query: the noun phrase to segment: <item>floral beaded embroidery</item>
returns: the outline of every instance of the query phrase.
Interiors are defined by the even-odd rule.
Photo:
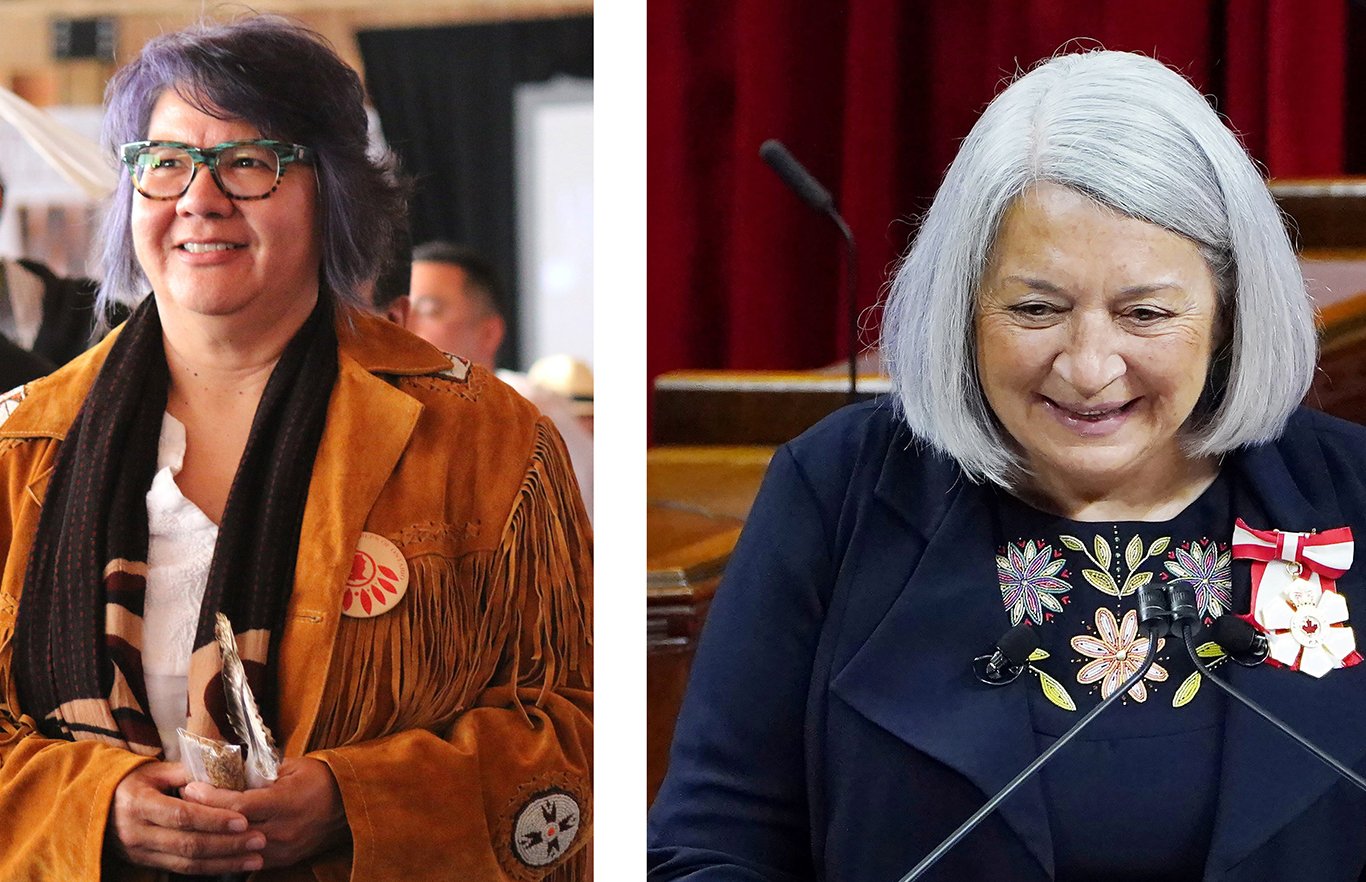
[[[1202,617],[1216,618],[1232,608],[1231,552],[1227,544],[1209,540],[1207,546],[1197,542],[1182,543],[1168,554],[1169,560],[1165,561],[1165,570],[1178,580],[1188,581],[1195,591],[1199,612]]]
[[[1177,690],[1171,702],[1173,708],[1179,708],[1189,703],[1195,696],[1199,690],[1203,680],[1203,674],[1198,670],[1194,670],[1185,680]],[[1221,646],[1217,643],[1210,641],[1198,646],[1195,654],[1205,661],[1207,667],[1212,669],[1227,661],[1228,657]]]
[[[1071,647],[1091,659],[1077,673],[1077,682],[1084,685],[1101,682],[1101,699],[1110,697],[1120,685],[1141,667],[1148,650],[1150,638],[1138,635],[1137,611],[1130,609],[1119,623],[1109,609],[1102,607],[1095,612],[1096,636],[1080,635],[1071,638]],[[1126,693],[1137,702],[1147,701],[1147,690],[1144,681],[1165,682],[1169,675],[1162,665],[1154,663],[1140,680]],[[1161,652],[1165,644],[1165,638],[1159,638],[1157,651]]]
[[[1059,539],[1068,549],[1085,554],[1095,568],[1084,568],[1082,574],[1086,581],[1098,590],[1115,597],[1125,597],[1136,592],[1153,578],[1153,572],[1138,569],[1149,559],[1159,554],[1169,546],[1170,540],[1167,536],[1156,539],[1144,549],[1144,544],[1139,536],[1135,535],[1128,541],[1123,558],[1126,573],[1120,573],[1120,559],[1111,553],[1110,545],[1098,534],[1093,539],[1094,554],[1079,538],[1063,534]],[[1120,543],[1116,534],[1116,547]],[[1112,564],[1115,572],[1111,573]]]
[[[1155,579],[1187,582],[1194,589],[1201,618],[1207,622],[1232,608],[1231,546],[1206,538],[1175,543],[1169,535],[1147,540],[1140,535],[1122,536],[1116,524],[1110,530],[1114,535],[1059,535],[1055,543],[1034,539],[1018,539],[997,549],[997,571],[1002,600],[1014,626],[1023,622],[1037,626],[1051,623],[1072,600],[1073,591],[1087,585],[1112,598],[1127,598]],[[1138,633],[1136,611],[1102,607],[1094,611],[1094,626],[1085,622],[1085,632],[1069,638],[1070,647],[1080,655],[1070,660],[1077,684],[1098,690],[1101,701],[1109,697],[1140,667],[1148,649],[1148,638]],[[1079,708],[1063,682],[1040,667],[1045,662],[1051,667],[1068,662],[1040,648],[1028,659],[1028,671],[1038,677],[1044,696],[1057,707],[1072,713]],[[1164,664],[1166,640],[1158,641],[1158,661],[1125,695],[1136,702],[1147,702],[1155,685],[1169,681],[1171,674]],[[1202,685],[1202,676],[1196,671],[1186,675],[1170,700],[1175,709],[1191,703]],[[1205,643],[1196,651],[1209,662],[1216,664],[1226,661],[1217,644]]]
[[[1049,652],[1040,648],[1033,651],[1028,659],[1027,668],[1030,672],[1039,678],[1042,690],[1050,702],[1067,711],[1077,711],[1077,706],[1062,684],[1046,672],[1039,668],[1035,663],[1051,657]]]
[[[1035,539],[1019,539],[998,549],[997,568],[1002,600],[1013,624],[1046,625],[1071,602],[1073,589],[1085,584],[1115,599],[1130,597],[1154,579],[1187,581],[1195,590],[1201,616],[1207,621],[1232,608],[1229,546],[1206,539],[1176,543],[1167,535],[1148,541],[1138,535],[1123,537],[1115,524],[1111,538],[1099,533],[1092,536],[1060,535],[1055,544]],[[1076,683],[1097,689],[1102,700],[1109,697],[1142,663],[1149,641],[1138,633],[1136,612],[1102,607],[1094,612],[1094,626],[1070,639],[1070,646],[1081,656],[1071,659]],[[1038,677],[1044,695],[1052,704],[1066,711],[1076,711],[1078,706],[1062,682],[1040,667],[1051,654],[1040,648],[1029,658],[1028,671]],[[1167,682],[1171,675],[1160,659],[1125,696],[1137,702],[1146,702],[1155,684]],[[1197,671],[1185,677],[1170,702],[1178,709],[1192,702],[1202,683]],[[1213,643],[1200,647],[1201,655],[1215,662],[1224,660]],[[1069,567],[1079,571],[1081,579],[1074,579]],[[1056,656],[1049,667],[1066,662]],[[1158,653],[1164,653],[1165,639],[1158,644]]]
[[[1065,559],[1050,545],[1031,541],[1009,544],[1004,553],[997,556],[998,578],[1005,608],[1010,612],[1012,626],[1020,624],[1026,615],[1033,624],[1042,624],[1064,609],[1057,595],[1064,595],[1071,590],[1071,585],[1057,577],[1060,572],[1064,576]]]

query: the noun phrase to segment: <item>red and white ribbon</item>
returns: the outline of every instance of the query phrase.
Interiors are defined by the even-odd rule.
[[[1347,572],[1353,562],[1354,546],[1351,529],[1343,527],[1321,532],[1305,533],[1286,531],[1253,529],[1239,517],[1235,523],[1233,538],[1233,556],[1239,558],[1267,562],[1278,560],[1302,565],[1323,578],[1337,579]]]
[[[1336,590],[1336,580],[1348,570],[1353,562],[1354,546],[1351,529],[1346,527],[1320,532],[1305,533],[1251,528],[1240,518],[1236,520],[1233,538],[1233,557],[1252,560],[1252,622],[1267,634],[1270,647],[1269,663],[1321,677],[1330,670],[1358,664],[1363,658],[1356,650],[1353,630],[1348,624],[1347,602]]]

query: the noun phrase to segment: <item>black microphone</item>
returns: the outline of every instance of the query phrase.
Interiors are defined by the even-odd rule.
[[[1005,685],[1014,681],[1023,672],[1031,654],[1039,647],[1039,638],[1035,630],[1022,622],[1012,628],[999,638],[993,653],[975,658],[972,664],[974,672],[980,681],[989,685]]]
[[[1176,580],[1166,586],[1170,610],[1172,633],[1183,634],[1187,628],[1198,629],[1200,624],[1200,616],[1194,588],[1183,580]]]
[[[825,214],[835,212],[833,197],[787,149],[781,142],[775,139],[768,139],[760,146],[759,155],[779,176],[797,196],[818,212]]]
[[[905,875],[899,882],[913,882],[924,874],[1007,798],[1025,781],[1036,773],[1065,745],[1102,712],[1127,692],[1145,676],[1155,661],[1160,634],[1156,630],[1166,627],[1169,613],[1165,607],[1165,592],[1160,587],[1146,593],[1140,588],[1140,605],[1147,608],[1146,620],[1140,613],[1140,627],[1149,638],[1147,650],[1141,666],[1108,697],[1104,699],[1061,736],[975,813],[970,817]]]
[[[1161,585],[1153,585],[1151,582],[1138,589],[1137,611],[1140,628],[1154,638],[1161,638],[1170,633],[1170,597]]]
[[[1216,618],[1211,629],[1211,639],[1223,648],[1227,656],[1236,663],[1248,667],[1253,667],[1264,662],[1269,655],[1269,640],[1247,621],[1234,614],[1227,613]]]
[[[1197,629],[1193,623],[1187,623],[1181,630],[1186,649],[1197,670],[1226,693],[1263,718],[1336,772],[1362,790],[1366,792],[1366,780],[1303,736],[1231,685],[1216,677],[1198,656],[1193,637]],[[1215,628],[1234,633],[1233,639],[1238,642],[1246,639],[1245,634],[1234,625],[1219,625],[1219,621],[1237,617],[1226,615],[1216,619]],[[1253,627],[1242,620],[1237,620],[1248,629]],[[1249,640],[1248,645],[1255,646],[1256,640]]]
[[[759,155],[800,199],[815,210],[830,217],[839,229],[846,243],[846,282],[848,302],[848,344],[849,402],[856,402],[857,382],[857,290],[856,247],[852,231],[836,209],[832,195],[795,158],[779,140],[769,138],[760,146]]]

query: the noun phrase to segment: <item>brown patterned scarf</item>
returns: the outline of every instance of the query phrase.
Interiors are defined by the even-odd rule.
[[[149,295],[126,323],[58,452],[26,573],[15,633],[15,671],[22,705],[48,737],[99,740],[148,756],[161,755],[160,738],[149,712],[140,654],[148,540],[146,496],[156,469],[159,433],[167,402],[169,378],[155,298]],[[232,622],[245,667],[268,724],[276,722],[276,682],[268,673],[269,660],[276,657],[283,616],[291,590],[304,506],[330,393],[337,376],[337,344],[329,298],[325,295],[283,353],[265,387],[227,500],[199,616],[189,674],[189,730],[234,742],[224,711],[213,616],[222,610]]]

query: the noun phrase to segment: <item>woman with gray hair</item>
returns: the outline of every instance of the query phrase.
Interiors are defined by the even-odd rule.
[[[55,373],[4,396],[0,440],[0,879],[145,879],[157,872],[208,875],[266,870],[270,879],[580,879],[589,877],[591,734],[591,536],[562,445],[548,421],[489,374],[357,309],[403,221],[404,195],[390,165],[370,159],[361,80],[318,35],[278,17],[260,16],[158,36],[109,82],[104,140],[126,172],[107,209],[102,300],[133,305],[132,316],[100,345]]]
[[[1366,594],[1353,554],[1366,527],[1366,430],[1299,407],[1317,358],[1312,308],[1277,207],[1246,153],[1202,97],[1178,74],[1142,55],[1099,51],[1055,57],[1017,79],[992,102],[967,137],[892,284],[881,341],[895,395],[841,411],[778,451],[711,609],[678,726],[668,775],[650,816],[651,879],[897,880],[1090,710],[1108,708],[921,878],[949,880],[1219,879],[1236,880],[1358,879],[1366,865],[1366,808],[1352,785],[1207,681],[1193,655],[1349,766],[1366,758],[1366,676],[1350,625]]]

